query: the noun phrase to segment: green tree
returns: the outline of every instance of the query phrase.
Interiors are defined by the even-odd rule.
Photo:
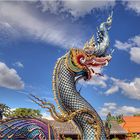
[[[132,116],[140,116],[140,114],[135,114]]]
[[[5,104],[0,103],[0,119],[1,121],[4,115],[6,117],[9,116],[11,113],[10,107],[9,107]]]
[[[115,116],[110,114],[112,113],[108,113],[106,119],[106,121],[109,121],[107,122],[112,121],[118,121],[116,122],[121,123],[125,120],[123,120],[123,115],[121,114],[122,115],[117,115]]]
[[[29,108],[18,108],[13,111],[12,112],[9,117],[29,117],[27,116],[32,117],[41,117],[42,116],[40,112],[40,110],[33,109]]]
[[[106,121],[108,121],[112,120],[112,116],[110,112],[109,112],[106,117]]]

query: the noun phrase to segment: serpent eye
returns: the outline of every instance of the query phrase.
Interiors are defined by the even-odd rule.
[[[109,19],[106,21],[110,22],[111,20],[111,18],[107,18]]]

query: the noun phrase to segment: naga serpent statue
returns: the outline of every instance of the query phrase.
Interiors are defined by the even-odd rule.
[[[101,67],[106,66],[111,59],[111,54],[107,54],[107,50],[109,46],[109,40],[108,31],[111,27],[112,21],[112,14],[108,17],[106,22],[101,23],[97,33],[97,43],[95,43],[94,36],[90,39],[90,41],[86,43],[83,49],[73,48],[66,54],[63,57],[59,58],[54,69],[53,78],[53,87],[54,97],[61,112],[57,112],[54,105],[33,95],[31,95],[31,99],[42,107],[48,109],[55,120],[61,122],[65,122],[71,120],[76,124],[79,129],[81,133],[81,138],[84,140],[107,140],[107,134],[105,128],[101,119],[96,111],[80,94],[76,89],[76,84],[82,77],[85,81],[91,79],[92,75],[96,74],[101,76],[101,73],[97,73],[92,69],[95,67]],[[13,140],[22,138],[23,139],[60,139],[56,135],[54,130],[48,123],[44,122],[40,119],[26,118],[14,118],[0,122],[0,139],[5,139],[3,140],[9,139]]]

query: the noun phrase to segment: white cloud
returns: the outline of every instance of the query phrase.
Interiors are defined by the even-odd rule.
[[[140,46],[140,35],[139,35],[135,36],[135,37],[131,39],[136,46]]]
[[[130,49],[130,59],[134,62],[138,64],[140,64],[140,47],[138,48],[139,47],[134,47]]]
[[[116,105],[117,107],[116,103],[110,102],[112,103],[104,103],[104,107],[108,108],[109,110],[116,109]]]
[[[111,0],[103,1],[97,1],[93,0],[86,2],[88,1],[78,0],[66,0],[50,1],[42,1],[40,0],[41,5],[42,9],[43,12],[48,11],[49,11],[54,14],[59,14],[65,12],[66,12],[72,16],[76,18],[85,16],[85,15],[89,14],[95,10],[99,9],[102,10],[112,7],[115,5],[115,0],[109,1]]]
[[[89,81],[80,80],[79,83],[83,85],[92,85],[99,86],[103,88],[106,88],[107,86],[106,82],[108,78],[107,75],[102,76],[98,76],[94,75]]]
[[[12,65],[19,67],[20,68],[24,68],[24,65],[19,61],[16,62]]]
[[[44,118],[48,120],[54,120],[50,114],[50,113],[45,112],[43,113],[42,114],[42,118]]]
[[[122,106],[119,111],[118,109],[116,112],[118,114],[128,114],[132,115],[138,113],[140,113],[140,108],[138,108],[131,106]]]
[[[140,78],[136,78],[132,81],[130,82],[126,82],[118,79],[112,78],[112,79],[114,83],[114,85],[115,85],[122,90],[124,95],[128,96],[130,98],[140,100]]]
[[[117,86],[113,86],[104,93],[107,95],[109,95],[114,93],[118,91],[119,89],[119,87]]]
[[[124,43],[120,42],[122,41],[116,40],[115,43],[115,47],[120,50],[127,50],[127,49],[132,47],[132,45],[126,42]]]
[[[14,111],[18,108],[12,108],[9,110]]]
[[[0,46],[4,46],[6,44],[8,47],[10,42],[11,43],[12,42],[13,44],[16,40],[17,42],[18,37],[19,39],[19,34],[18,33],[10,24],[5,21],[1,21],[1,16],[0,19]]]
[[[108,116],[107,115],[109,112],[113,115],[121,115],[119,114],[127,115],[131,115],[135,114],[140,113],[140,108],[137,108],[133,106],[125,106],[127,105],[123,106],[119,106],[115,103],[104,103],[103,107],[101,109],[100,107],[100,112],[99,112],[102,117]]]
[[[138,64],[140,64],[140,35],[138,35],[129,39],[128,40],[128,41],[123,43],[123,42],[116,40],[115,45],[114,45],[117,49],[122,50],[123,50],[127,51],[130,55],[130,59],[134,62]]]
[[[42,18],[42,17],[34,13],[35,12],[31,10],[33,9],[28,7],[31,5],[26,6],[26,4],[21,2],[1,2],[0,7],[0,21],[7,24],[8,25],[17,31],[21,32],[17,35],[24,36],[30,36],[35,38],[33,39],[38,39],[44,41],[45,41],[48,43],[54,44],[59,46],[62,47],[68,48],[74,46],[81,46],[81,41],[84,35],[83,34],[84,30],[82,26],[79,24],[77,24],[71,23],[67,21],[61,20],[58,18],[57,17],[53,19],[52,17],[48,16],[45,17],[47,18]],[[7,26],[4,27],[7,28]]]
[[[24,83],[21,79],[17,73],[15,69],[9,68],[5,63],[1,62],[0,63],[0,87],[3,87],[11,89],[23,89],[24,87]]]
[[[138,1],[129,1],[131,0],[127,1],[123,2],[123,3],[126,7],[127,10],[131,10],[135,11],[139,16],[140,14],[140,1],[136,0]]]
[[[140,100],[140,78],[138,77],[133,80],[128,82],[124,80],[117,79],[112,77],[109,77],[106,75],[103,76],[105,77],[99,76],[94,75],[91,80],[88,81],[84,81],[83,79],[79,81],[80,84],[84,86],[90,85],[94,86],[98,86],[102,88],[106,89],[105,94],[106,95],[110,95],[115,93],[119,91],[120,90],[122,94],[132,99]],[[108,84],[111,84],[111,87],[109,88]]]
[[[111,89],[110,87],[105,93],[105,95],[110,95],[115,93],[119,91],[120,90],[122,94],[132,99],[140,100],[140,78],[138,77],[131,81],[127,82],[128,81],[117,79],[112,77],[107,79],[112,83]]]
[[[10,33],[11,32],[15,32],[9,37],[13,37],[13,34],[18,34],[14,36],[17,37],[29,37],[43,41],[65,48],[76,47],[82,47],[86,38],[86,34],[87,27],[81,24],[83,23],[78,23],[71,21],[65,19],[64,16],[72,15],[74,17],[78,17],[83,16],[89,13],[95,9],[102,9],[107,8],[111,6],[114,6],[115,2],[115,0],[111,1],[105,1],[99,2],[92,0],[94,1],[87,1],[89,2],[83,1],[63,1],[60,0],[56,1],[40,1],[40,6],[38,1],[22,2],[15,1],[11,2],[1,2],[0,5],[0,22],[6,23],[5,26],[5,30],[10,27]],[[52,15],[48,12],[46,14],[38,12],[39,8],[41,8],[43,12],[48,11],[50,11],[52,13],[59,14],[59,16],[53,15]],[[66,13],[61,17],[59,13]]]
[[[59,13],[62,3],[62,2],[58,0],[56,1],[52,1],[54,0],[50,1],[49,0],[47,1],[42,1],[40,0],[40,6],[37,7],[41,8],[42,12],[44,12],[49,11],[50,13],[57,14]]]

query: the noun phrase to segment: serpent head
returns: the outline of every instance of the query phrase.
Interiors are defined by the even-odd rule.
[[[112,20],[113,12],[111,14],[107,19],[106,23],[109,27],[112,23]]]
[[[93,67],[100,67],[107,66],[109,61],[110,61],[112,57],[110,56],[112,55],[109,55],[99,56],[92,52],[94,52],[94,45],[91,46],[86,47],[83,49],[78,49],[72,48],[68,54],[66,60],[67,67],[73,72],[77,75],[81,75],[86,76],[86,80],[92,78],[90,77],[94,74],[98,74],[96,73],[95,73],[93,69],[95,68]],[[99,76],[100,74],[98,72]]]
[[[112,58],[110,54],[107,54],[107,50],[110,45],[109,40],[108,31],[111,27],[112,22],[112,18],[113,12],[112,12],[107,19],[106,22],[101,23],[100,28],[98,31],[98,33],[97,44],[95,41],[94,36],[88,41],[86,42],[83,49],[77,49],[72,48],[68,54],[66,60],[67,67],[77,75],[87,75],[87,79],[90,79],[92,74],[92,73],[101,75],[99,73],[95,73],[93,69],[95,67],[102,67],[108,65],[108,63],[111,59]],[[98,40],[99,38],[99,42]]]

